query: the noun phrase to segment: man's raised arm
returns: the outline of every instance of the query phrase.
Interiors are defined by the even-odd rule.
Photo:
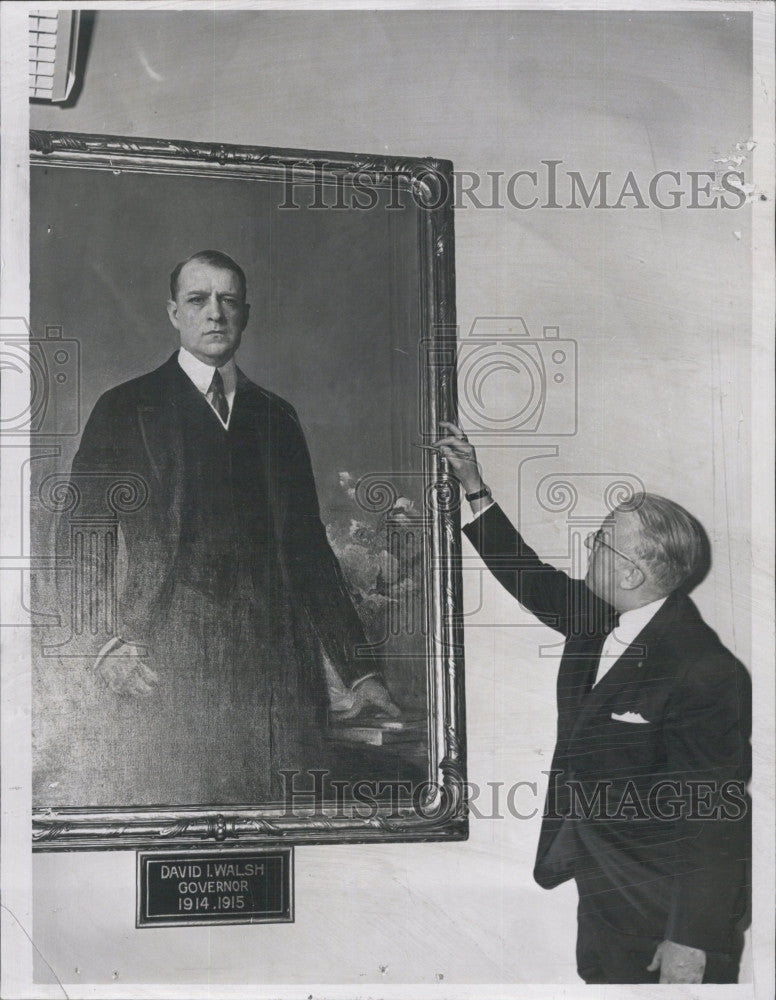
[[[585,620],[592,614],[598,620],[611,611],[608,605],[593,594],[584,583],[541,561],[535,552],[524,540],[492,497],[483,480],[474,447],[457,425],[443,421],[439,425],[448,432],[433,445],[445,460],[449,469],[461,483],[475,519],[463,527],[463,532],[474,546],[493,575],[511,595],[545,624],[569,636],[583,629]]]

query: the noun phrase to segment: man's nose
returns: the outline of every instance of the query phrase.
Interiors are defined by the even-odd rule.
[[[595,532],[591,531],[585,536],[584,543],[587,548],[592,550],[594,546]]]
[[[221,318],[223,315],[223,308],[219,297],[215,293],[208,298],[208,313],[211,318]]]

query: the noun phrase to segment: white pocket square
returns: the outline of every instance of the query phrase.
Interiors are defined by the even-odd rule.
[[[611,713],[611,718],[616,721],[639,724],[644,724],[650,722],[639,713],[630,712],[626,712],[621,714],[615,713]]]

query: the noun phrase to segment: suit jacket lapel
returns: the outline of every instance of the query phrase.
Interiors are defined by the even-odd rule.
[[[176,544],[180,534],[184,496],[183,431],[186,409],[192,401],[196,406],[200,393],[177,363],[177,352],[156,371],[158,378],[154,380],[145,396],[138,402],[137,411],[140,433],[151,469],[165,499],[172,538]],[[272,522],[280,543],[287,499],[285,489],[277,489],[283,480],[277,465],[282,459],[283,442],[278,439],[280,428],[273,424],[271,400],[237,368],[237,385],[232,416],[233,421],[238,407],[243,410],[256,429],[255,439],[260,453],[256,458],[267,476],[267,496],[272,508]]]
[[[271,520],[281,564],[285,564],[284,528],[288,502],[286,479],[281,466],[286,457],[284,450],[286,443],[281,436],[282,430],[279,421],[280,414],[271,396],[254,383],[238,368],[235,401],[235,409],[239,406],[241,412],[252,425],[255,431],[255,441],[258,453],[251,461],[258,460],[265,479],[267,502],[270,507]]]
[[[158,371],[160,378],[149,395],[138,402],[137,413],[141,437],[155,479],[165,500],[173,538],[176,542],[180,532],[183,502],[184,472],[182,463],[183,447],[183,403],[188,390],[197,391],[178,364],[176,352]]]
[[[563,662],[567,679],[564,692],[569,704],[576,706],[580,705],[588,691],[593,679],[607,632],[600,635],[574,640],[567,643],[563,656]]]
[[[617,695],[623,687],[643,681],[646,670],[660,660],[659,647],[664,635],[676,616],[678,604],[678,595],[672,594],[606,674],[581,701],[580,710],[573,727],[572,734],[576,733],[587,724],[606,703]]]

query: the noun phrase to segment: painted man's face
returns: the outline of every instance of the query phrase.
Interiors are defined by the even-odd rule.
[[[248,319],[249,311],[238,276],[231,271],[194,259],[184,265],[179,276],[176,298],[168,302],[168,315],[173,326],[179,331],[181,346],[208,365],[219,366],[229,360],[238,348]]]

